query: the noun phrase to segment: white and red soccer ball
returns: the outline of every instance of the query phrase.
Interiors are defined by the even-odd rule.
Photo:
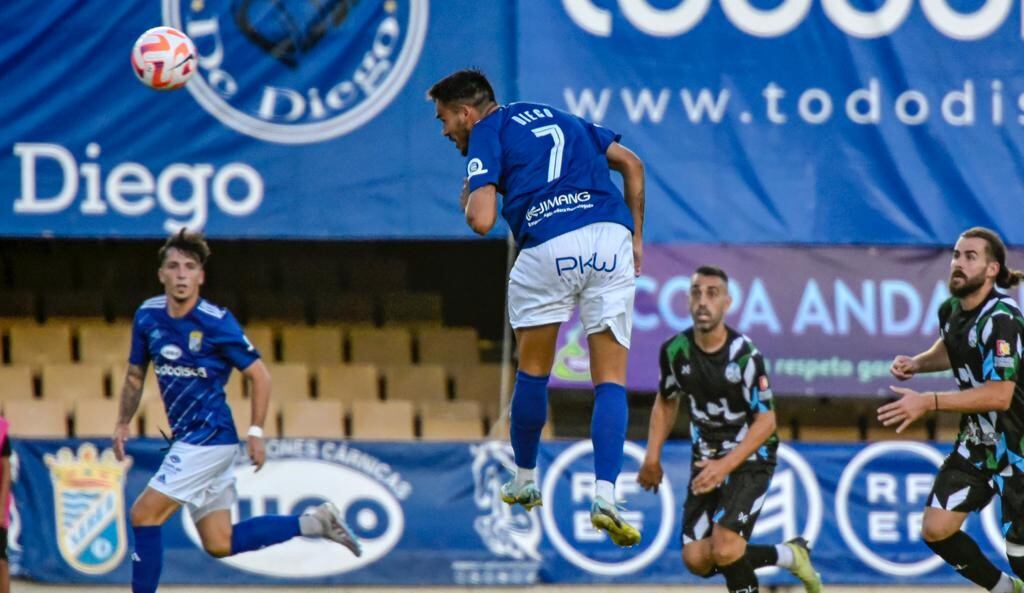
[[[132,68],[139,80],[149,87],[161,91],[174,90],[183,87],[193,75],[197,67],[196,60],[196,51],[193,41],[185,34],[171,27],[161,26],[150,29],[141,35],[134,44],[131,55]]]

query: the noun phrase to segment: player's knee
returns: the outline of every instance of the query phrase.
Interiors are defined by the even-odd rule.
[[[955,529],[949,526],[936,522],[930,522],[926,521],[922,523],[921,534],[923,540],[929,543],[942,541],[951,537],[959,530],[958,525]]]
[[[713,540],[711,548],[711,558],[715,566],[722,567],[730,565],[740,559],[744,554],[746,545],[745,541],[739,538],[727,539]]]
[[[211,556],[215,558],[223,558],[231,555],[231,546],[230,539],[227,540],[219,539],[204,540],[203,543],[204,550]]]
[[[682,561],[688,572],[697,576],[703,577],[712,572],[714,565],[709,557],[705,554],[693,549],[684,546],[682,553]]]
[[[130,522],[133,527],[153,526],[159,524],[155,517],[146,509],[136,504],[131,507],[130,514]]]

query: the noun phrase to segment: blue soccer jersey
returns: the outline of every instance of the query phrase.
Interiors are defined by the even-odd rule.
[[[174,440],[195,445],[211,445],[234,444],[239,442],[230,409],[226,402],[224,386],[233,368],[244,370],[259,358],[259,353],[246,338],[240,326],[231,313],[203,299],[183,318],[172,318],[167,311],[166,295],[147,299],[138,309],[134,318],[129,363],[141,366],[152,361]]]
[[[621,137],[612,131],[547,105],[521,102],[503,106],[478,122],[471,131],[467,159],[467,174],[470,191],[492,183],[504,197],[501,213],[511,228],[520,247],[528,248],[587,225],[600,222],[620,223],[633,232],[632,216],[621,192],[612,182],[606,154],[607,148]]]

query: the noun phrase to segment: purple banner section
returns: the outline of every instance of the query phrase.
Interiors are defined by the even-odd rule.
[[[949,295],[947,286],[951,249],[824,247],[749,247],[706,245],[650,245],[645,250],[643,275],[638,279],[628,383],[630,389],[645,391],[657,390],[659,347],[664,341],[692,325],[687,306],[691,273],[702,264],[716,264],[728,272],[733,303],[725,321],[732,327],[750,337],[765,356],[775,394],[886,395],[895,382],[887,371],[895,354],[915,354],[928,348],[938,337],[937,308]],[[561,328],[552,379],[555,386],[582,387],[590,384],[586,338],[576,316]],[[948,372],[917,377],[907,384],[918,389],[953,389],[952,375]],[[1024,259],[1024,251],[1011,251],[1007,263],[1017,268]],[[1014,288],[1012,297],[1022,300]]]

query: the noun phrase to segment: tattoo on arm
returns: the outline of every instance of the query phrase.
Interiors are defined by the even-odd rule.
[[[122,390],[119,411],[118,424],[124,424],[129,423],[137,410],[142,396],[146,369],[145,365],[129,365],[126,374],[124,385]]]

